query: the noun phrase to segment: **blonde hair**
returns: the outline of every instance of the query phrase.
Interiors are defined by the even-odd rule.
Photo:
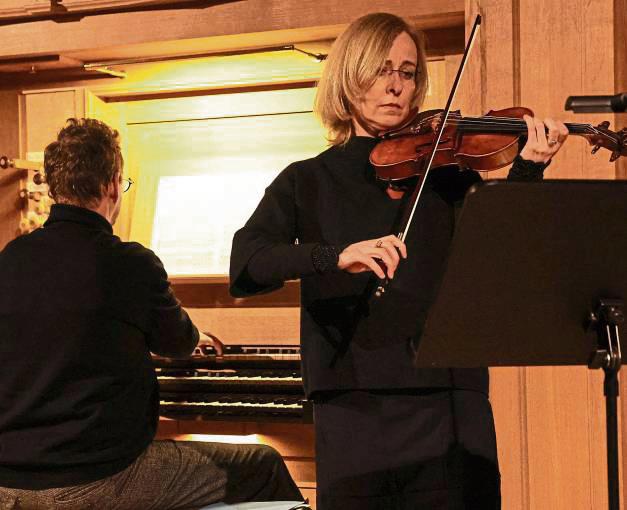
[[[354,129],[352,121],[353,116],[351,105],[357,104],[360,98],[375,82],[397,36],[404,32],[408,34],[416,44],[418,60],[414,96],[411,102],[412,107],[422,105],[428,85],[424,39],[422,34],[405,20],[394,15],[385,13],[375,13],[363,16],[350,24],[334,43],[329,54],[319,83],[315,101],[314,110],[328,131],[329,142],[333,145],[344,145],[353,134]]]

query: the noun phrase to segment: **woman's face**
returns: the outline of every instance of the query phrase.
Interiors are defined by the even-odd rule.
[[[358,103],[354,105],[353,122],[356,134],[360,136],[376,136],[381,132],[391,129],[401,124],[408,115],[415,88],[415,74],[417,70],[417,49],[413,40],[406,32],[402,32],[395,39],[380,73],[375,82],[362,96]]]

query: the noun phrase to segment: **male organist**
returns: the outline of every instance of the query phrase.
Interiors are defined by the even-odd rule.
[[[166,273],[157,255],[139,244],[121,241],[111,230],[120,210],[122,196],[132,182],[123,178],[123,163],[117,133],[98,120],[71,119],[45,151],[45,173],[51,196],[56,202],[44,227],[11,242],[0,254],[0,350],[4,368],[0,373],[0,509],[113,508],[120,510],[198,508],[219,501],[303,500],[277,451],[265,446],[153,440],[158,420],[159,393],[150,353],[175,357],[190,355],[198,341],[199,333],[169,287]]]

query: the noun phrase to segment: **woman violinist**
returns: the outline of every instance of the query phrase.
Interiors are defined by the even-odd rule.
[[[316,157],[289,165],[270,185],[252,217],[234,236],[231,259],[231,294],[241,297],[276,290],[288,279],[301,279],[301,335],[303,374],[306,393],[314,402],[318,504],[319,510],[500,508],[500,485],[493,420],[488,395],[488,369],[415,369],[412,340],[423,322],[442,273],[454,229],[455,214],[467,189],[481,178],[476,172],[448,166],[433,170],[428,178],[405,244],[394,236],[412,184],[393,188],[377,178],[368,158],[379,133],[404,124],[412,108],[421,104],[427,88],[426,59],[421,35],[407,22],[395,16],[381,13],[367,15],[353,22],[334,44],[318,87],[316,110],[330,133],[331,147]],[[529,139],[509,172],[509,179],[540,180],[545,167],[569,134],[563,123],[526,117]],[[383,299],[372,298],[377,280],[387,277],[391,279]]]

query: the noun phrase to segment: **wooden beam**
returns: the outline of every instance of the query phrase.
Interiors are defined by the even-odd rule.
[[[203,8],[219,4],[233,2],[239,0],[55,0],[36,0],[36,3],[31,2],[27,4],[17,0],[5,0],[5,4],[0,9],[0,25],[29,23],[35,21],[49,20],[57,22],[64,22],[79,21],[85,17],[103,14],[113,14],[125,12],[139,12],[151,10],[167,10],[185,8]]]
[[[131,13],[107,14],[84,18],[80,22],[58,23],[51,21],[42,21],[16,25],[0,26],[0,40],[4,41],[0,49],[0,55],[14,56],[31,54],[76,52],[92,48],[150,43],[158,41],[172,41],[221,36],[236,36],[284,30],[307,30],[309,35],[316,35],[316,28],[325,36],[324,28],[345,25],[361,15],[373,12],[385,11],[412,19],[422,28],[453,26],[463,23],[464,0],[426,0],[409,2],[405,0],[346,0],[339,2],[332,0],[249,0],[245,2],[230,2],[199,9],[181,9],[169,11],[151,11]],[[327,38],[323,36],[311,40]]]
[[[0,251],[9,242],[17,236],[20,219],[20,200],[19,196],[20,180],[24,176],[24,171],[13,169],[0,170]],[[19,120],[20,112],[19,95],[14,92],[0,92],[0,156],[6,156],[10,158],[16,158],[21,157],[20,149],[19,130],[20,124]]]

